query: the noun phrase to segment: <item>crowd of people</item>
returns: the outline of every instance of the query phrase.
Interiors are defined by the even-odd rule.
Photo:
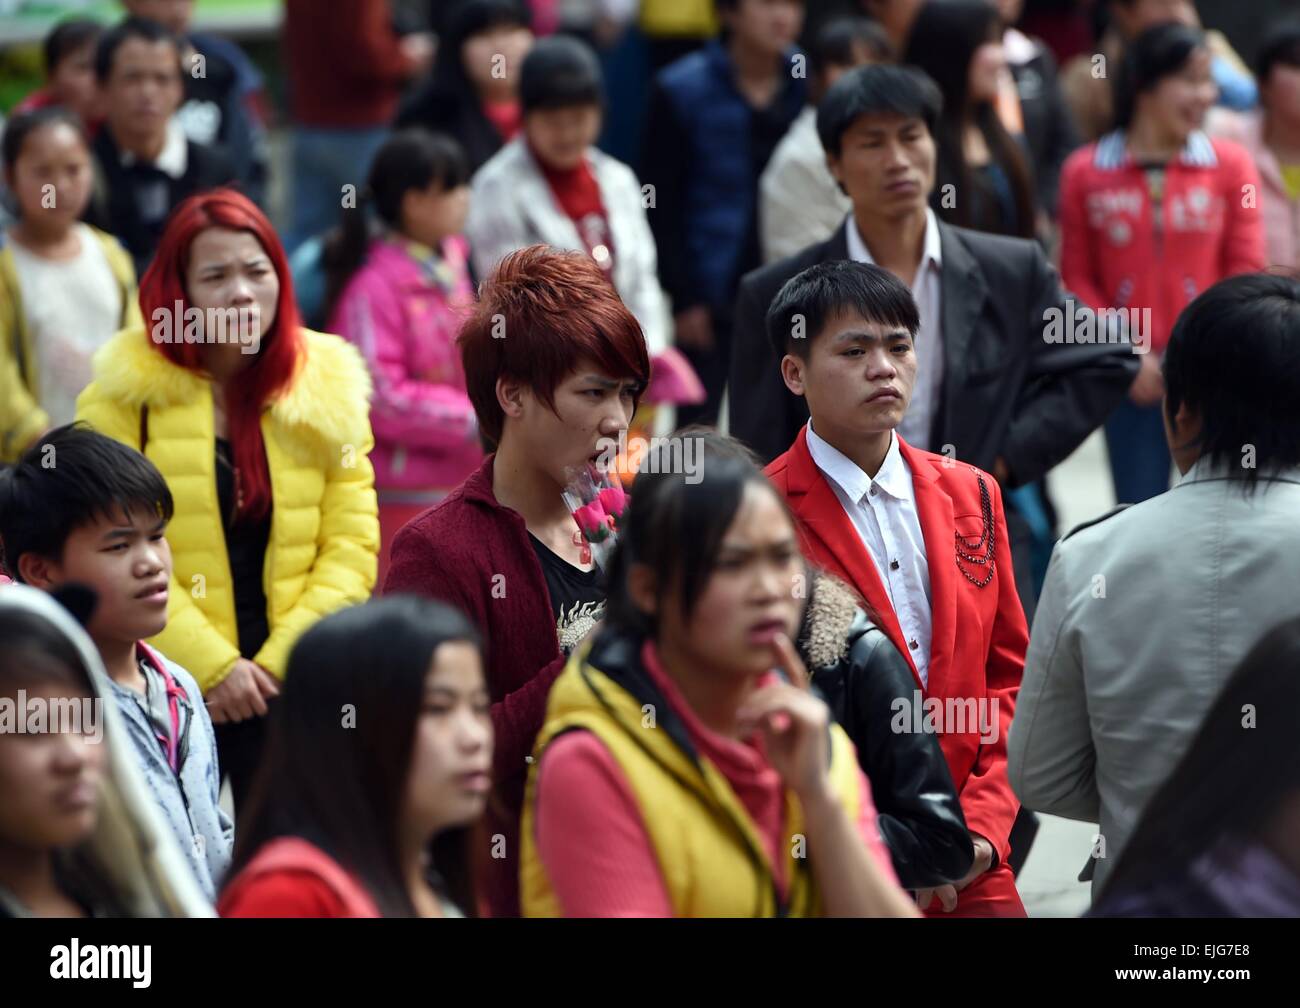
[[[47,81],[4,121],[0,302],[0,916],[454,917],[459,916],[1025,916],[1017,881],[1043,812],[1099,824],[1086,864],[1097,915],[1300,916],[1300,677],[1300,381],[1300,19],[1268,26],[1253,73],[1188,0],[1111,0],[1095,52],[1061,53],[1029,31],[1023,0],[532,0],[434,2],[427,30],[411,30],[383,0],[285,1],[288,156],[269,156],[272,116],[261,71],[232,41],[195,31],[189,0],[123,0],[120,22],[64,21],[44,41]],[[1047,474],[1102,430],[1118,508],[1060,538]]]

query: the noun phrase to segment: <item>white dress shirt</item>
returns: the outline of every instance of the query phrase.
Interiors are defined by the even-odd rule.
[[[931,591],[925,543],[919,521],[912,474],[902,456],[897,435],[891,434],[891,443],[884,460],[874,479],[866,475],[858,465],[816,434],[810,420],[807,431],[807,444],[813,461],[830,484],[877,569],[903,633],[904,639],[923,685],[927,685],[932,633]]]
[[[917,375],[909,407],[897,431],[910,445],[932,451],[940,451],[942,447],[931,444],[933,423],[941,399],[944,373],[944,356],[941,309],[941,244],[936,216],[932,209],[926,208],[926,229],[921,262],[910,287],[918,306],[920,324],[915,346],[917,361]],[[850,214],[845,223],[848,253],[851,260],[872,265],[876,264],[858,231],[854,217]]]

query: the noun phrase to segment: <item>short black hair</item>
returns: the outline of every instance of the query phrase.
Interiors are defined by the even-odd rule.
[[[881,64],[852,68],[841,76],[822,99],[817,110],[817,131],[825,151],[836,156],[840,155],[843,135],[860,117],[868,115],[892,115],[908,119],[919,118],[933,136],[944,104],[938,86],[927,76],[915,68]]]
[[[89,150],[89,142],[84,125],[78,116],[70,110],[60,106],[50,106],[14,115],[5,125],[0,146],[0,158],[6,170],[12,170],[28,137],[39,129],[56,124],[66,125],[77,133]]]
[[[150,19],[132,16],[125,19],[102,35],[97,45],[95,57],[95,73],[98,83],[104,84],[110,77],[117,50],[130,39],[140,39],[149,43],[170,42],[176,51],[178,70],[181,62],[182,52],[180,40],[165,26]]]
[[[524,113],[545,109],[604,104],[604,91],[601,67],[595,54],[587,44],[570,36],[556,35],[537,40],[520,67],[519,90],[520,105]]]
[[[0,558],[11,577],[20,582],[19,561],[25,553],[59,558],[70,533],[99,517],[115,517],[116,511],[128,512],[142,507],[166,522],[171,520],[174,508],[172,495],[162,474],[142,453],[79,422],[53,429],[29,448],[15,465],[0,472]]]
[[[1227,467],[1231,473],[1253,487],[1261,474],[1300,464],[1300,301],[1300,281],[1286,276],[1260,273],[1235,276],[1211,286],[1188,305],[1175,322],[1163,362],[1167,414],[1171,421],[1183,403],[1199,412],[1202,425],[1199,444],[1202,456]],[[1253,466],[1245,464],[1248,447],[1253,447]]]
[[[1207,47],[1206,36],[1202,30],[1174,22],[1169,22],[1152,26],[1141,33],[1126,47],[1120,71],[1115,80],[1115,127],[1126,130],[1132,123],[1138,96],[1155,88],[1160,81],[1181,71],[1195,51]]]
[[[867,321],[905,328],[914,339],[919,329],[919,315],[916,303],[908,287],[890,272],[878,266],[847,260],[833,260],[809,267],[787,281],[774,298],[766,317],[766,327],[770,342],[779,359],[788,353],[807,359],[811,345],[832,317],[845,310],[857,311]]]
[[[98,40],[103,32],[102,26],[96,21],[85,19],[73,19],[62,22],[54,27],[45,38],[43,42],[43,57],[46,76],[50,76],[64,59],[81,48]]]
[[[860,44],[866,45],[874,59],[881,62],[890,62],[895,58],[893,48],[888,36],[878,22],[860,16],[839,16],[826,21],[815,31],[808,49],[809,68],[815,74],[821,74],[831,67],[853,67],[856,63],[854,48]]]
[[[1262,86],[1278,64],[1300,69],[1300,18],[1290,18],[1274,24],[1269,27],[1261,44],[1256,60],[1256,78]]]

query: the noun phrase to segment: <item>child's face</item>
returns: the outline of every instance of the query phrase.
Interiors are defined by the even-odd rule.
[[[437,647],[426,675],[424,696],[416,730],[406,791],[405,814],[409,830],[404,830],[414,841],[423,841],[442,829],[468,824],[482,814],[491,785],[493,735],[489,699],[478,649],[468,642],[451,641]]]
[[[54,229],[67,229],[78,219],[89,201],[93,181],[89,151],[77,131],[65,123],[56,122],[35,130],[27,136],[9,174],[9,181],[19,205],[23,219],[34,223],[42,222]]]
[[[813,337],[806,361],[790,353],[782,359],[782,373],[789,390],[806,398],[815,429],[824,437],[854,438],[897,428],[907,410],[915,381],[917,362],[912,337],[905,329],[868,321],[850,310],[829,319],[819,334]]]
[[[435,247],[446,238],[459,234],[463,231],[469,207],[470,189],[468,185],[462,185],[448,190],[443,188],[441,182],[435,180],[424,190],[410,190],[404,194],[402,208],[402,229],[411,238],[428,246]]]
[[[58,96],[61,104],[75,112],[84,123],[90,123],[101,117],[100,96],[94,72],[95,45],[91,43],[68,54],[58,63],[50,77],[50,85]]]
[[[58,562],[25,554],[19,561],[24,567],[24,580],[46,591],[68,583],[79,583],[96,591],[97,602],[87,631],[96,642],[121,642],[142,640],[158,634],[166,625],[172,561],[165,535],[165,522],[138,506],[127,515],[119,511],[111,517],[100,516],[74,530],[67,538]]]
[[[524,128],[531,146],[546,165],[556,170],[568,170],[577,167],[599,134],[602,120],[601,107],[593,104],[532,111],[525,117]]]
[[[715,564],[688,617],[684,619],[676,590],[665,595],[659,615],[660,642],[670,650],[687,655],[702,668],[738,677],[758,676],[774,666],[773,641],[778,633],[796,639],[803,608],[802,578],[807,574],[790,517],[770,486],[758,480],[747,485],[739,508],[722,540]]]
[[[0,732],[0,836],[5,842],[31,850],[48,850],[69,847],[85,839],[95,826],[100,798],[101,779],[107,756],[101,737],[97,738],[84,730],[46,731],[35,733]],[[27,683],[23,687],[25,704],[19,704],[18,688],[4,690],[4,694],[26,725],[30,709],[38,702],[48,712],[82,705],[86,695],[56,681]]]

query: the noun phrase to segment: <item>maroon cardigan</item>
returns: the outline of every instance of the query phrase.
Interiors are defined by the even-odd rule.
[[[505,857],[487,859],[481,892],[491,916],[518,916],[519,827],[528,767],[527,759],[543,722],[550,687],[564,667],[547,585],[522,516],[497,502],[492,490],[493,454],[442,501],[404,526],[394,539],[383,594],[410,593],[449,603],[467,616],[482,634],[495,740],[494,773],[496,801],[487,816],[489,831],[505,836]]]

